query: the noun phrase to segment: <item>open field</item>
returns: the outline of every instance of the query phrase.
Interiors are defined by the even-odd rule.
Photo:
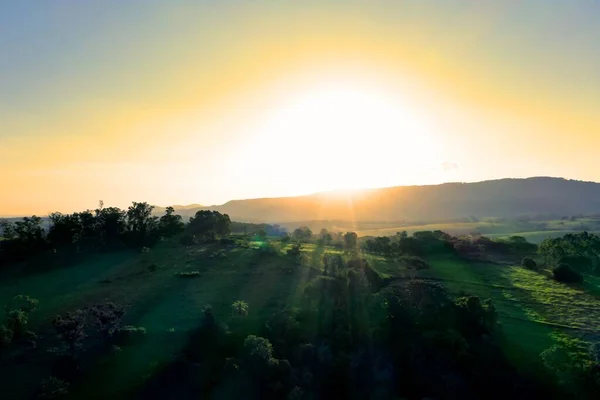
[[[293,273],[286,272],[278,258],[264,257],[257,246],[222,248],[207,246],[184,247],[171,243],[162,243],[148,253],[122,253],[94,256],[83,264],[36,274],[5,279],[0,286],[0,302],[5,302],[15,294],[25,293],[39,299],[40,305],[31,317],[31,327],[49,342],[53,342],[49,322],[56,314],[107,300],[126,306],[125,324],[144,326],[149,334],[143,344],[124,348],[117,354],[103,356],[96,360],[85,380],[73,388],[72,396],[90,398],[124,397],[164,365],[173,360],[185,345],[188,332],[197,326],[204,306],[211,303],[217,316],[227,317],[232,302],[242,299],[250,305],[248,320],[258,330],[264,317],[284,307],[296,305],[305,285],[310,278],[310,268],[304,267]],[[526,371],[539,361],[538,354],[555,344],[561,346],[575,355],[583,354],[589,344],[600,339],[600,280],[588,277],[585,288],[571,287],[554,281],[543,275],[514,266],[467,262],[450,256],[429,258],[432,268],[416,272],[410,271],[391,260],[379,256],[365,255],[369,262],[385,277],[394,279],[423,278],[441,282],[454,295],[464,292],[493,300],[506,338],[506,351],[513,364]],[[8,393],[23,390],[33,375],[43,380],[44,370],[43,363],[34,368],[25,364],[28,374],[20,374],[20,367],[1,372],[15,378],[2,381],[2,389]],[[176,273],[199,271],[197,277],[181,278]],[[315,250],[315,245],[305,245],[303,251],[310,258]],[[340,252],[331,247],[326,252]]]
[[[531,357],[554,345],[567,345],[569,350],[575,354],[587,352],[590,343],[600,340],[600,299],[589,290],[558,283],[546,275],[527,270],[517,266],[506,266],[483,263],[471,263],[451,258],[439,258],[431,260],[433,268],[423,274],[439,280],[454,293],[465,292],[485,298],[491,298],[499,313],[504,332],[509,342],[519,349],[514,355],[516,363],[526,358],[522,355],[527,354]]]
[[[509,236],[516,235],[526,238],[528,242],[539,244],[544,240],[548,238],[555,238],[563,236],[570,233],[578,233],[582,231],[576,230],[550,230],[548,231],[519,232],[514,232],[510,234],[486,234],[485,236],[492,238],[500,238],[498,239],[508,238]],[[594,230],[587,232],[598,234],[600,231]]]
[[[186,343],[185,333],[198,325],[202,310],[208,304],[212,305],[217,315],[227,315],[233,302],[241,298],[251,305],[248,319],[257,321],[287,304],[292,304],[302,283],[302,276],[285,274],[280,266],[264,260],[256,250],[238,248],[212,256],[210,246],[192,249],[176,246],[163,245],[146,254],[121,254],[113,256],[102,256],[68,268],[6,280],[0,287],[0,301],[5,302],[16,294],[25,293],[39,300],[41,305],[32,315],[30,325],[38,334],[51,333],[50,320],[57,314],[107,300],[126,306],[125,324],[144,326],[148,331],[148,339],[140,346],[125,349],[115,356],[100,361],[95,373],[91,373],[79,389],[73,392],[73,397],[102,398],[119,393],[123,395],[147,378],[152,369],[173,359]],[[26,383],[18,378],[31,379],[31,366],[26,365],[29,374],[16,374],[15,379],[3,381],[2,389],[11,392],[21,392]],[[176,273],[199,270],[200,276],[192,278],[179,278]],[[158,267],[152,271],[151,265]]]
[[[409,235],[418,231],[427,231],[440,230],[453,235],[466,235],[477,233],[493,238],[505,238],[515,235],[525,237],[529,242],[538,244],[547,238],[554,238],[562,236],[568,233],[577,233],[585,230],[591,233],[599,233],[598,224],[583,224],[583,229],[578,229],[577,226],[583,223],[565,223],[565,225],[558,225],[559,221],[549,221],[544,223],[544,230],[539,230],[539,226],[520,226],[510,223],[503,224],[491,223],[448,223],[415,225],[388,227],[377,229],[360,230],[356,232],[360,236],[392,236],[401,231],[406,231]]]

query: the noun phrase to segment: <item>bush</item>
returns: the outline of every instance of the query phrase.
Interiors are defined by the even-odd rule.
[[[552,270],[553,278],[557,281],[567,283],[583,283],[583,276],[579,273],[573,269],[567,264],[562,263],[557,267]]]
[[[537,268],[537,263],[532,258],[526,257],[524,258],[523,258],[521,263],[522,267],[531,270],[536,270]]]
[[[248,315],[248,307],[249,309],[248,303],[245,302],[241,300],[238,300],[233,303],[231,307],[232,307],[232,315],[237,316],[244,317]]]
[[[116,331],[115,335],[115,339],[118,344],[132,344],[140,341],[147,335],[147,331],[144,327],[134,326],[125,326],[117,331]]]
[[[59,337],[68,347],[71,358],[75,357],[76,350],[81,346],[82,342],[87,336],[85,332],[86,321],[87,313],[80,309],[73,312],[55,317],[52,322],[56,332]]]
[[[68,392],[69,383],[52,376],[42,381],[38,397],[42,399],[57,399],[66,396]]]

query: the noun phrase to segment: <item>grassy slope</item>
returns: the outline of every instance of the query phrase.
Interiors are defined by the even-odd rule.
[[[440,280],[452,292],[458,293],[462,291],[485,298],[491,298],[497,308],[502,326],[508,342],[508,354],[516,365],[526,368],[531,366],[529,361],[536,360],[539,353],[553,345],[561,345],[576,357],[586,352],[591,342],[600,340],[600,299],[591,290],[595,284],[593,278],[588,278],[587,288],[571,287],[554,281],[546,275],[527,270],[517,266],[504,266],[492,264],[476,264],[449,257],[439,257],[431,260],[433,268],[423,274]]]
[[[104,398],[132,388],[144,380],[153,369],[172,359],[186,343],[185,332],[197,326],[204,306],[211,303],[217,316],[228,316],[233,301],[243,299],[250,304],[248,320],[258,322],[285,304],[293,304],[297,291],[305,277],[297,274],[286,274],[279,264],[257,259],[258,252],[252,249],[237,248],[227,252],[225,256],[210,258],[204,255],[212,250],[205,248],[192,249],[162,244],[147,254],[121,255],[113,259],[106,256],[67,268],[7,281],[0,288],[0,301],[4,302],[15,294],[26,293],[40,300],[40,307],[31,316],[30,327],[48,338],[53,336],[49,322],[56,314],[106,300],[125,305],[126,309],[125,323],[147,327],[147,339],[141,345],[123,348],[122,352],[98,361],[98,365],[79,389],[74,387],[73,397]],[[38,381],[45,377],[43,365],[32,372],[32,366],[24,364],[23,371],[27,370],[27,374],[11,373],[12,367],[5,365],[0,372],[15,378],[3,380],[0,387],[5,393],[21,393],[28,381]],[[200,276],[192,278],[175,277],[176,272],[200,270]],[[156,264],[158,269],[153,272],[147,267]],[[46,345],[40,340],[40,348]],[[58,344],[47,338],[52,345]]]
[[[256,332],[260,327],[260,321],[284,305],[294,305],[307,278],[308,268],[292,274],[285,273],[279,259],[258,257],[259,252],[253,249],[233,248],[221,255],[207,256],[214,251],[208,247],[189,248],[163,243],[147,254],[122,253],[95,257],[84,264],[7,281],[0,286],[0,301],[4,302],[14,294],[25,293],[40,299],[40,308],[32,315],[31,326],[47,338],[52,338],[49,322],[55,314],[101,301],[108,300],[127,306],[125,323],[144,326],[148,331],[147,340],[136,346],[126,347],[119,353],[98,359],[81,385],[73,390],[73,397],[104,398],[132,389],[163,364],[173,359],[186,342],[186,332],[198,325],[204,305],[211,304],[220,319],[229,315],[231,302],[241,298],[251,305],[248,318],[256,323]],[[542,275],[516,267],[470,263],[450,257],[431,258],[432,269],[413,273],[385,258],[368,255],[369,261],[383,274],[395,277],[421,277],[439,280],[454,294],[463,291],[486,298],[492,298],[498,310],[501,322],[508,341],[507,349],[513,362],[525,369],[539,360],[538,354],[554,344],[561,344],[576,353],[584,350],[588,342],[598,338],[600,323],[600,280],[588,278],[585,290],[559,284]],[[0,371],[4,379],[0,386],[4,393],[19,392],[30,382],[40,381],[47,373],[43,363],[36,369],[17,363]],[[201,271],[196,278],[181,278],[174,275],[183,271]],[[310,258],[315,246],[305,246],[305,251]],[[44,348],[44,340],[51,343],[51,339],[41,339],[40,348]],[[150,265],[158,266],[151,272]]]
[[[482,231],[484,236],[504,238],[513,235],[517,235],[525,237],[532,243],[539,243],[549,237],[558,237],[568,233],[576,233],[585,230],[590,232],[599,233],[600,224],[598,220],[587,218],[580,218],[574,221],[564,220],[534,221],[530,224],[527,223],[521,224],[515,221],[509,221],[501,223],[493,223],[484,221],[478,222],[434,223],[429,224],[389,226],[389,224],[383,224],[379,226],[374,225],[368,229],[360,229],[356,231],[359,236],[393,236],[397,232],[405,230],[409,235],[417,231],[440,230],[455,235],[466,235],[478,231]],[[541,229],[532,228],[537,224],[545,224]]]

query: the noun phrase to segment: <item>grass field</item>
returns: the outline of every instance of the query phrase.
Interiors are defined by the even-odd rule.
[[[517,266],[504,266],[492,264],[475,264],[452,258],[439,258],[431,260],[433,268],[423,273],[439,280],[451,291],[457,294],[462,291],[485,298],[491,298],[496,306],[504,332],[509,342],[516,347],[513,361],[517,364],[526,359],[536,355],[553,345],[567,346],[568,351],[576,356],[586,351],[590,343],[600,340],[600,299],[592,291],[559,283],[542,274],[527,270]]]
[[[296,304],[310,273],[310,268],[303,268],[293,273],[286,272],[277,258],[265,257],[255,248],[234,247],[226,250],[218,250],[211,246],[184,247],[171,243],[162,243],[147,253],[123,253],[95,256],[82,264],[32,275],[10,278],[0,284],[0,302],[4,303],[15,294],[24,293],[39,299],[41,305],[31,316],[31,327],[50,342],[53,335],[49,322],[56,314],[107,300],[126,306],[125,324],[144,326],[148,332],[147,339],[138,345],[124,348],[117,354],[105,355],[95,360],[83,382],[71,391],[70,398],[118,398],[125,395],[142,383],[163,365],[173,360],[186,343],[186,333],[198,325],[204,307],[210,303],[219,317],[228,317],[232,302],[242,299],[250,305],[248,319],[255,322],[258,331],[260,320],[283,307]],[[432,268],[416,272],[407,270],[393,261],[378,256],[364,255],[382,275],[394,278],[420,277],[440,281],[454,295],[465,292],[494,300],[507,342],[507,353],[514,364],[526,370],[539,362],[539,353],[555,344],[562,346],[575,355],[585,350],[589,343],[600,339],[600,279],[589,278],[584,288],[570,287],[556,282],[543,275],[517,267],[468,262],[448,256],[429,258]],[[45,377],[45,366],[42,362],[34,368],[26,364],[0,372],[12,378],[3,380],[0,389],[5,393],[21,392],[32,379],[39,381]],[[182,278],[177,273],[199,271],[198,276]],[[309,258],[313,255],[314,245],[306,245],[303,250]],[[327,249],[331,253],[339,250]]]
[[[569,233],[578,233],[582,231],[578,230],[549,230],[547,231],[519,232],[514,232],[510,234],[486,234],[485,236],[492,238],[506,238],[512,235],[517,235],[526,238],[528,242],[539,244],[544,240],[548,238],[555,238],[563,236]],[[600,231],[589,231],[590,233],[594,233],[598,234]]]
[[[235,248],[225,252],[213,253],[210,247],[189,248],[160,244],[149,253],[137,254],[124,253],[110,256],[101,256],[71,267],[12,279],[4,282],[0,288],[0,301],[4,303],[15,294],[24,293],[40,300],[39,308],[31,316],[30,327],[41,336],[53,336],[49,322],[57,314],[98,302],[111,301],[126,306],[125,324],[144,326],[148,332],[147,339],[140,346],[126,347],[118,354],[100,359],[80,387],[73,388],[72,398],[105,398],[125,393],[140,384],[157,368],[173,359],[186,343],[186,332],[196,327],[207,304],[212,305],[216,315],[227,316],[234,301],[242,299],[250,304],[248,321],[257,321],[286,305],[293,304],[306,277],[296,274],[287,274],[279,265],[261,257],[259,252],[254,249]],[[10,393],[22,393],[37,371],[27,364],[23,364],[23,374],[18,368],[0,372],[15,378],[2,381],[0,390]],[[179,278],[177,272],[200,271],[199,277]],[[43,379],[43,366],[39,366],[37,381]]]
[[[563,225],[557,224],[564,221],[547,221],[545,223],[548,229],[540,230],[527,230],[528,226],[519,227],[512,224],[479,223],[446,223],[402,226],[360,230],[356,232],[360,236],[393,236],[397,232],[406,230],[409,235],[419,231],[431,231],[440,230],[453,235],[467,235],[479,232],[485,236],[492,238],[505,238],[515,235],[525,237],[529,242],[538,244],[547,238],[554,238],[562,236],[568,233],[576,233],[585,230],[591,233],[600,233],[596,224],[589,226],[583,226],[587,229],[578,229],[582,222],[574,223],[569,221]]]

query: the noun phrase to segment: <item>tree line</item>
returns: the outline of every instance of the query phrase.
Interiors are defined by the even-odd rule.
[[[146,202],[134,202],[125,210],[115,207],[105,207],[102,201],[97,209],[67,214],[55,212],[48,215],[49,229],[43,229],[42,218],[37,216],[25,217],[18,221],[0,220],[0,264],[19,262],[44,253],[55,253],[84,252],[103,250],[111,250],[128,247],[150,247],[160,240],[184,233],[186,241],[211,241],[229,236],[231,223],[229,216],[215,211],[200,210],[185,224],[180,215],[176,214],[173,207],[167,207],[163,216],[157,216],[153,214],[154,207]]]

